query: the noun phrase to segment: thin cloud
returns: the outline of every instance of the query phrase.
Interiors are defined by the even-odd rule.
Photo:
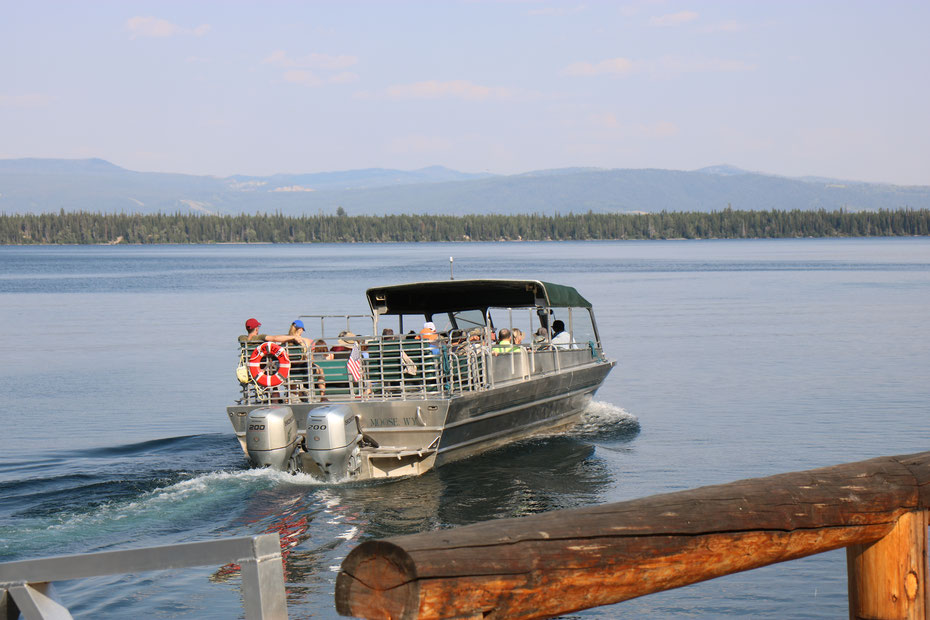
[[[619,58],[607,59],[596,63],[586,62],[576,62],[562,70],[562,75],[579,76],[592,76],[609,75],[618,76],[627,75],[633,72],[637,69],[637,64],[633,61],[627,58],[617,57]]]
[[[341,84],[352,83],[358,80],[358,76],[354,73],[344,72],[334,75],[322,77],[316,73],[305,69],[289,69],[283,73],[283,78],[286,82],[308,86],[315,87],[321,86],[325,84]]]
[[[713,73],[746,72],[757,70],[757,65],[738,60],[717,59],[709,58],[695,58],[676,56],[664,56],[656,63],[655,75],[674,75],[690,73]]]
[[[296,84],[300,84],[310,86],[321,86],[324,82],[313,73],[306,70],[293,69],[284,72],[283,77],[285,81]]]
[[[650,124],[636,125],[634,130],[644,137],[662,139],[677,136],[680,132],[679,128],[675,123],[667,121],[662,121]]]
[[[692,21],[698,18],[698,13],[691,11],[683,11],[681,12],[654,17],[650,19],[650,24],[654,26],[664,27],[675,26]]]
[[[527,15],[536,16],[563,16],[581,13],[587,9],[586,5],[583,4],[572,7],[547,7],[529,10]]]
[[[181,35],[203,36],[209,32],[212,27],[208,24],[204,24],[192,29],[182,27],[167,20],[150,16],[136,16],[127,20],[126,27],[132,39],[141,38],[166,38]]]
[[[451,149],[453,145],[449,140],[438,136],[417,134],[399,137],[391,140],[387,147],[388,151],[393,154],[408,154],[413,153],[424,154],[445,152]]]
[[[313,69],[320,70],[337,71],[345,69],[358,63],[358,57],[347,55],[334,55],[315,53],[299,57],[291,57],[283,50],[275,50],[263,62],[285,68]]]
[[[701,29],[701,31],[706,33],[725,32],[740,32],[746,30],[746,24],[738,22],[734,20],[723,22],[707,26]]]
[[[753,71],[758,67],[753,64],[738,60],[695,58],[676,56],[665,56],[655,60],[634,60],[626,58],[616,58],[595,62],[576,62],[559,72],[567,76],[594,77],[602,76],[621,77],[637,73],[645,74],[655,78],[669,77],[686,73],[742,72]]]
[[[409,84],[397,85],[386,88],[385,93],[388,99],[403,100],[418,100],[457,99],[469,101],[510,100],[517,98],[519,94],[517,90],[501,87],[493,87],[480,85],[464,80],[454,80],[452,81],[426,81]]]
[[[591,119],[594,125],[600,128],[613,130],[618,129],[621,125],[615,114],[609,113],[605,113],[603,114],[597,114],[592,116]]]
[[[591,120],[592,124],[600,129],[605,129],[628,137],[654,139],[665,139],[677,136],[680,132],[679,126],[670,121],[660,121],[653,123],[623,123],[612,113],[592,115]]]
[[[337,74],[332,76],[328,80],[329,83],[338,84],[345,84],[357,82],[359,80],[359,76],[357,74],[350,72],[341,72]]]
[[[51,99],[49,96],[40,94],[28,94],[12,95],[0,94],[0,107],[9,108],[19,108],[24,109],[44,107],[50,103]]]

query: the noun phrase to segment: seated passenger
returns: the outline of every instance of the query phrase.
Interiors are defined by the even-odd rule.
[[[498,333],[497,344],[492,347],[491,351],[493,355],[512,353],[520,349],[513,345],[511,340],[512,336],[511,331],[506,328],[502,328]]]
[[[451,351],[456,354],[463,352],[468,347],[465,331],[456,329],[449,332],[449,343]]]
[[[514,328],[512,335],[512,344],[515,346],[521,346],[524,339],[524,333],[519,328]]]
[[[425,322],[419,334],[418,338],[422,340],[435,341],[439,339],[439,336],[436,331],[435,324],[432,322]]]
[[[461,344],[457,352],[464,353],[472,352],[479,355],[484,349],[483,336],[484,338],[484,329],[480,327],[475,327],[467,331],[467,340]]]
[[[533,344],[537,346],[547,344],[549,340],[549,336],[548,331],[545,327],[539,327],[535,333],[533,340]]]
[[[334,355],[330,353],[326,343],[324,340],[317,340],[312,348],[313,358],[320,360],[330,360],[334,359]]]
[[[565,331],[563,320],[555,320],[552,324],[553,335],[551,340],[552,344],[561,349],[570,349],[574,348],[570,334]]]
[[[436,330],[434,322],[425,322],[418,336],[418,339],[425,341],[429,343],[429,349],[432,354],[438,355],[440,351],[439,346],[439,336]]]
[[[351,353],[352,348],[355,342],[356,336],[355,334],[349,331],[343,331],[339,333],[337,344],[333,346],[330,350],[334,355],[334,359],[348,359]]]

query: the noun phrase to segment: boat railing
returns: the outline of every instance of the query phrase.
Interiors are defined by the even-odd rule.
[[[316,350],[291,343],[279,345],[286,354],[287,372],[278,372],[274,365],[284,358],[263,360],[263,368],[270,377],[279,374],[282,378],[274,385],[262,385],[251,375],[240,386],[239,404],[292,404],[368,400],[401,400],[447,398],[460,394],[477,392],[510,382],[518,382],[568,368],[605,360],[601,351],[594,343],[574,343],[561,346],[543,343],[514,347],[513,352],[497,353],[486,338],[480,341],[456,341],[441,337],[434,340],[422,340],[415,337],[380,337],[356,335],[357,356],[361,372],[355,377],[348,362],[353,353],[344,343],[341,351]],[[262,342],[240,344],[240,359],[248,361]]]
[[[70,619],[72,615],[57,596],[52,582],[149,571],[233,564],[239,566],[245,618],[249,620],[275,620],[287,618],[287,612],[283,568],[279,535],[273,533],[253,536],[163,546],[26,560],[0,563],[0,618],[17,618],[21,616],[27,620]]]

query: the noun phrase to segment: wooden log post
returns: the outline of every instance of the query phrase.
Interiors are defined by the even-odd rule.
[[[852,545],[869,546],[891,535],[899,527],[910,530],[927,526],[908,524],[910,513],[930,509],[930,451],[742,481],[611,504],[482,523],[456,528],[362,543],[344,559],[336,584],[336,607],[339,614],[367,618],[540,618],[617,602],[729,574]],[[873,591],[862,584],[887,577],[872,570],[871,547],[857,556],[857,593]],[[925,596],[924,574],[917,572],[917,599]],[[903,597],[915,590],[905,574]]]
[[[930,515],[927,511],[915,511],[902,515],[891,532],[876,542],[869,544],[857,544],[847,547],[847,559],[849,602],[849,613],[851,620],[867,619],[872,620],[925,620],[929,609],[927,581],[928,575],[927,538]]]

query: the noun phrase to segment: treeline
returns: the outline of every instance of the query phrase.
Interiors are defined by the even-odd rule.
[[[294,217],[277,214],[237,215],[233,216],[180,214],[106,214],[87,212],[61,212],[57,214],[0,215],[0,244],[91,244],[228,243],[391,242],[535,240],[579,240],[840,237],[930,235],[930,209],[905,209],[855,212],[839,211],[744,211],[727,209],[716,212],[670,212],[635,214],[593,213],[558,215],[397,215],[373,216],[317,215]]]

